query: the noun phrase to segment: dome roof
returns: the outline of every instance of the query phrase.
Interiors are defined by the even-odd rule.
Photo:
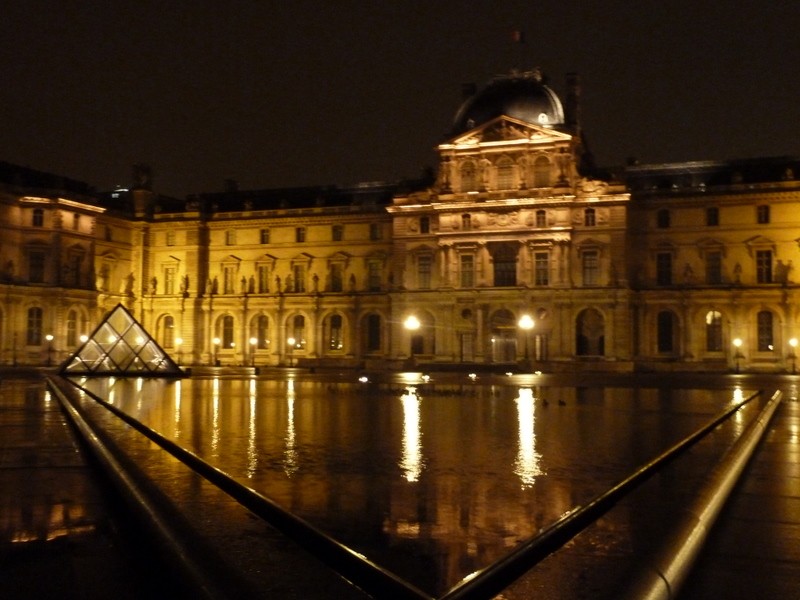
[[[540,71],[535,71],[510,75],[495,78],[483,89],[466,100],[457,112],[452,133],[459,134],[485,123],[499,116],[504,115],[530,123],[548,127],[560,126],[564,124],[564,114],[561,102],[556,94],[544,83]]]

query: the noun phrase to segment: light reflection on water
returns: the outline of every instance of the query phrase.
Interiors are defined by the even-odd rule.
[[[427,590],[439,592],[495,560],[578,505],[589,500],[703,424],[731,399],[730,391],[542,387],[531,385],[473,383],[447,386],[415,378],[402,382],[398,390],[385,385],[294,380],[219,379],[89,381],[85,385],[153,428],[292,511],[356,550]]]

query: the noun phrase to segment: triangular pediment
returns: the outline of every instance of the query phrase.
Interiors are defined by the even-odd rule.
[[[181,377],[186,375],[122,304],[118,304],[105,318],[88,338],[63,364],[60,371],[62,375],[135,377]]]
[[[542,143],[540,142],[568,141],[572,139],[571,135],[546,127],[533,124],[506,116],[500,116],[489,121],[450,140],[449,145],[471,145],[495,143],[501,142],[506,143],[516,141]]]

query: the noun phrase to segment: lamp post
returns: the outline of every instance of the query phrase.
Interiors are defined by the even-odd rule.
[[[534,321],[530,315],[525,314],[520,317],[518,324],[519,328],[523,330],[524,334],[524,359],[527,367],[529,364],[529,353],[528,342],[529,334],[530,330],[534,327]]]
[[[742,345],[742,341],[741,338],[735,338],[732,343],[736,349],[734,357],[735,359],[735,372],[739,374],[740,368],[740,360],[742,356],[740,349]]]
[[[52,364],[53,345],[52,344],[54,337],[52,334],[48,334],[44,337],[48,343],[48,350],[47,366],[51,366]]]
[[[177,363],[180,367],[182,360],[182,352],[181,347],[183,342],[182,338],[179,337],[174,340],[174,342],[177,348]]]
[[[214,366],[219,366],[218,353],[220,342],[220,338],[216,337],[212,339],[213,349],[213,362]]]
[[[789,357],[791,358],[792,364],[792,374],[796,374],[796,350],[798,343],[797,338],[792,338],[788,341],[790,348]]]
[[[288,350],[288,366],[292,368],[293,351],[297,340],[293,337],[289,337],[287,340]]]
[[[255,354],[256,346],[259,340],[255,337],[251,337],[249,340],[250,345],[251,365],[251,366],[255,367]]]
[[[415,358],[415,339],[414,332],[420,329],[421,323],[415,315],[409,315],[404,321],[404,325],[405,329],[411,332],[410,347],[410,356],[409,360],[412,366],[414,366]]]

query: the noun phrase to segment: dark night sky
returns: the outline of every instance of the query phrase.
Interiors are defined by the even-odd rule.
[[[221,189],[225,178],[237,179],[242,189],[412,178],[434,162],[433,146],[445,135],[461,100],[462,82],[484,83],[512,67],[541,66],[561,96],[565,73],[575,71],[583,78],[583,125],[599,165],[619,165],[629,156],[652,162],[800,154],[800,11],[793,2],[729,1],[587,2],[491,0],[328,1],[92,0],[78,1],[6,0],[0,12],[0,159],[82,180],[102,189],[130,182],[131,165],[141,161],[154,167],[156,191],[177,196]],[[511,31],[524,30],[526,44],[512,45]]]

